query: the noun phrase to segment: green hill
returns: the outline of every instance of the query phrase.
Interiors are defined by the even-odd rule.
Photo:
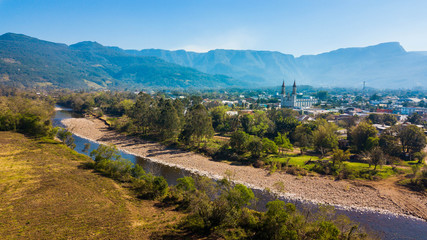
[[[8,33],[0,36],[0,84],[4,84],[17,87],[61,87],[74,89],[89,88],[184,88],[192,87],[197,88],[209,88],[233,86],[240,83],[225,75],[210,75],[191,68],[167,62],[156,57],[135,56],[119,48],[103,46],[95,42],[82,42],[69,46],[61,44],[45,41],[19,34]]]

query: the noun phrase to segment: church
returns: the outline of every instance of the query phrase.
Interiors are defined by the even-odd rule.
[[[312,107],[312,105],[317,103],[318,101],[317,99],[312,97],[306,98],[299,98],[297,97],[297,93],[296,82],[294,81],[292,92],[291,94],[286,94],[285,86],[285,82],[283,81],[281,92],[281,107],[284,108],[299,108],[299,109]]]

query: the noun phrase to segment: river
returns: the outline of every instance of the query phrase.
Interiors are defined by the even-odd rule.
[[[361,224],[361,226],[369,231],[373,231],[379,235],[382,239],[416,239],[427,240],[427,221],[404,216],[399,216],[369,211],[352,210],[336,207],[337,214],[342,214],[346,215],[352,220]],[[147,159],[120,151],[121,157],[128,159],[134,163],[142,166],[145,171],[153,173],[154,175],[163,176],[171,186],[176,184],[176,180],[184,176],[191,176],[195,174],[185,170],[153,162]],[[96,142],[77,136],[73,134],[76,146],[75,151],[86,155],[99,146]],[[263,211],[267,202],[275,199],[276,197],[267,191],[263,191],[258,189],[252,189],[255,195],[258,200],[251,207],[257,210]],[[53,125],[63,127],[61,120],[74,117],[79,117],[66,110],[58,110],[53,120]],[[295,204],[298,209],[316,209],[316,205],[309,202],[298,201],[291,199],[282,199],[281,200]],[[83,152],[86,143],[90,143],[90,148],[88,152]]]

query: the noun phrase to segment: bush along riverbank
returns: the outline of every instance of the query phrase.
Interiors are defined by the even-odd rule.
[[[201,236],[231,239],[369,239],[373,238],[361,230],[356,223],[352,222],[345,216],[335,216],[333,208],[326,206],[321,206],[317,212],[303,212],[297,211],[294,205],[278,200],[267,203],[267,212],[259,212],[249,209],[248,206],[255,201],[254,192],[241,184],[232,184],[227,178],[216,182],[206,177],[186,177],[178,179],[176,186],[169,186],[164,178],[147,173],[138,165],[134,165],[128,160],[121,158],[116,147],[101,145],[90,154],[95,161],[87,166],[128,186],[140,197],[146,199],[158,199],[166,206],[174,206],[178,210],[188,214],[179,225],[180,228],[190,231]]]

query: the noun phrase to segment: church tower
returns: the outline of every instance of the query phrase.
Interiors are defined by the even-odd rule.
[[[297,107],[298,106],[297,102],[297,98],[296,85],[296,81],[294,80],[293,88],[292,93],[292,105],[293,107]]]
[[[285,88],[285,83],[283,79],[283,81],[281,91],[281,95],[284,96],[286,95]]]
[[[294,108],[299,109],[308,108],[312,107],[312,105],[317,103],[318,101],[319,100],[312,97],[306,98],[302,94],[300,98],[297,97],[297,93],[296,80],[294,80],[292,91],[291,93],[288,92],[286,96],[285,88],[285,84],[283,80],[282,86],[281,107],[284,108]]]
[[[296,81],[294,80],[293,88],[292,95],[296,95]]]

